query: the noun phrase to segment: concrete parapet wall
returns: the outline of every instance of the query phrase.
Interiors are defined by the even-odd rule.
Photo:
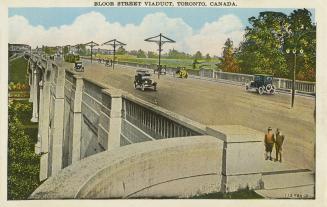
[[[183,137],[146,142],[130,145],[103,152],[81,160],[64,169],[58,174],[50,178],[41,185],[30,197],[32,199],[51,199],[74,198],[115,198],[138,197],[186,197],[198,194],[220,191],[221,185],[221,166],[222,160],[223,142],[211,136],[196,136],[192,137]]]
[[[264,158],[264,154],[263,133],[249,128],[238,125],[222,125],[218,126],[207,126],[207,133],[212,136],[216,137],[224,142],[224,156],[223,169],[222,173],[225,187],[225,191],[235,191],[247,187],[254,189],[260,189],[261,187],[262,172],[264,171],[264,166],[265,162]]]

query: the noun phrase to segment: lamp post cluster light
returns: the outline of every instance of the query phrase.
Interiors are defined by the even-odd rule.
[[[108,45],[112,46],[114,50],[113,51],[113,60],[112,65],[114,70],[115,59],[116,47],[119,46],[125,46],[126,44],[119,41],[115,39],[112,40],[108,41],[102,44],[103,45]]]
[[[144,41],[157,43],[159,47],[158,52],[159,50],[158,63],[158,78],[160,78],[161,68],[161,57],[162,45],[166,43],[175,43],[175,41],[165,36],[160,33],[159,35],[145,39]]]
[[[289,33],[294,35],[294,46],[286,49],[286,53],[289,54],[293,54],[294,56],[293,74],[292,81],[292,93],[291,104],[291,108],[293,108],[294,104],[295,93],[296,79],[297,60],[297,56],[300,55],[301,55],[305,52],[304,51],[299,45],[300,40],[306,35],[310,33],[314,33],[316,32],[311,30],[309,31],[302,31],[296,32],[294,33],[287,28],[287,29]],[[301,25],[301,30],[305,29],[304,25]]]

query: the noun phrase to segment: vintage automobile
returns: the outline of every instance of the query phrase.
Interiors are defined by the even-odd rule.
[[[160,74],[166,75],[167,71],[167,69],[166,65],[161,65],[159,66],[158,64],[156,69],[154,69],[154,73],[159,72],[160,70]]]
[[[254,80],[249,83],[246,84],[246,90],[249,91],[255,91],[259,93],[261,95],[265,93],[270,94],[274,94],[276,89],[275,90],[275,86],[273,84],[273,76],[264,74],[255,74],[254,76]]]
[[[74,67],[75,71],[82,72],[84,71],[84,67],[82,63],[82,61],[77,61],[76,60],[75,65]]]
[[[186,69],[184,68],[186,67],[178,67],[177,71],[176,72],[177,77],[180,78],[188,78],[188,73]]]
[[[149,72],[146,70],[136,70],[137,74],[135,75],[134,86],[135,89],[139,87],[140,87],[143,92],[145,89],[146,88],[153,88],[154,91],[156,91],[157,87],[157,83],[155,81],[151,80],[151,76]]]

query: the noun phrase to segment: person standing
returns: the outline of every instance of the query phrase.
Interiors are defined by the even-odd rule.
[[[281,131],[277,127],[276,132],[275,148],[276,150],[276,157],[275,161],[279,161],[282,162],[282,146],[285,138]]]
[[[265,135],[264,141],[265,145],[265,151],[266,151],[265,155],[265,159],[268,160],[268,157],[271,161],[272,160],[272,156],[271,155],[272,151],[275,141],[274,135],[272,131],[272,128],[270,127],[268,127],[268,131]],[[269,153],[269,157],[268,155]]]

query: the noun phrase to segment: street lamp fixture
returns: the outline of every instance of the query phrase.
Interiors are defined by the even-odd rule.
[[[113,68],[114,70],[115,59],[116,47],[119,46],[125,46],[126,44],[119,41],[115,39],[108,41],[102,44],[103,45],[109,45],[113,47]]]
[[[98,46],[100,45],[92,41],[90,42],[89,42],[84,45],[89,46],[90,46],[91,50],[91,63],[92,63],[93,49],[93,47]]]
[[[161,65],[161,57],[162,45],[166,43],[175,43],[175,41],[165,36],[160,33],[159,35],[145,39],[144,41],[150,42],[154,42],[158,44],[159,47],[158,51],[159,49],[158,66],[158,78],[160,77],[161,69],[162,68]]]
[[[294,39],[295,47],[291,48],[292,49],[288,48],[286,50],[287,55],[292,53],[294,56],[293,74],[292,81],[292,93],[291,104],[291,108],[293,108],[294,104],[295,93],[296,77],[297,58],[298,55],[302,55],[304,52],[305,51],[301,48],[298,48],[300,40],[306,35],[310,33],[315,33],[315,29],[313,32],[312,30],[310,31],[298,32],[294,33],[287,28],[287,30],[289,33],[294,35]],[[301,25],[301,29],[305,29],[304,25]]]
[[[294,54],[294,62],[293,71],[292,88],[292,97],[291,108],[293,108],[294,104],[295,91],[295,87],[296,79],[295,81],[296,76],[296,72],[297,56],[299,54],[303,54],[303,49],[297,50],[299,49],[295,48],[292,51],[293,56]],[[286,52],[288,54],[292,53],[291,52],[290,49],[287,49]]]

